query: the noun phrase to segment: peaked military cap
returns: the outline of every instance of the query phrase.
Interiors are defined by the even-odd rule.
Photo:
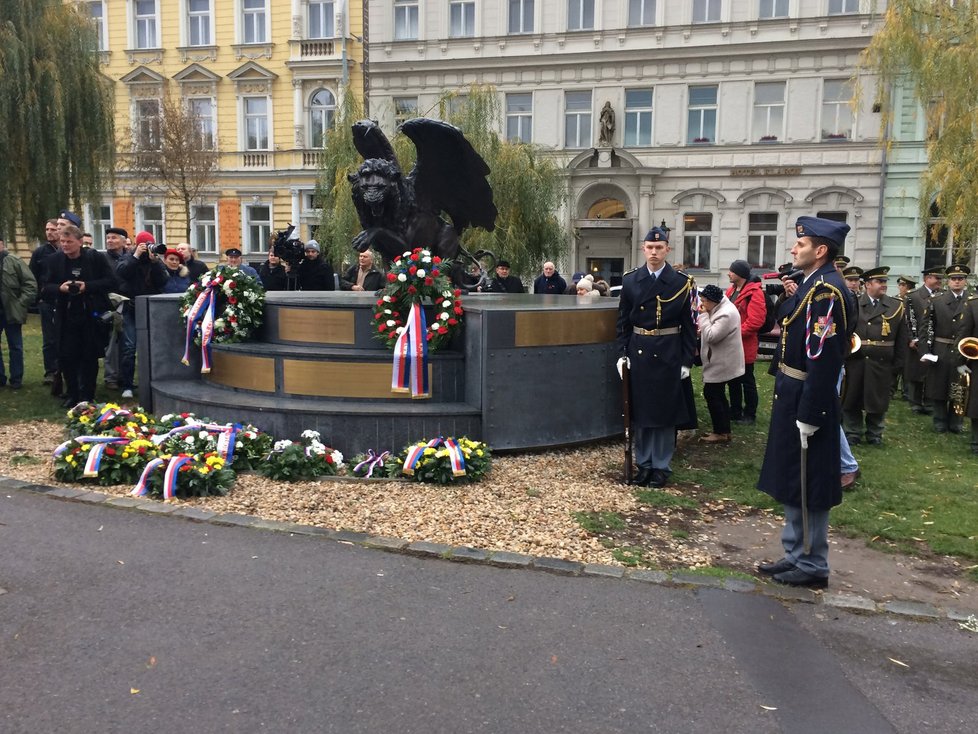
[[[833,263],[837,268],[843,268],[851,262],[850,258],[841,254],[840,256],[836,257]]]
[[[897,282],[899,284],[904,284],[912,288],[917,286],[917,281],[910,277],[911,276],[902,275],[898,277]]]
[[[798,237],[818,237],[826,239],[832,242],[841,250],[844,246],[845,239],[851,228],[845,223],[818,217],[802,216],[796,220],[796,232]]]
[[[922,271],[922,275],[931,275],[939,277],[943,277],[945,273],[945,267],[936,266],[935,267],[927,268]]]
[[[858,266],[853,265],[844,269],[842,272],[843,277],[847,279],[860,278],[863,273],[863,269]]]
[[[947,267],[944,273],[949,277],[964,277],[970,274],[971,270],[968,266],[961,264],[954,264]]]
[[[874,279],[886,280],[890,269],[889,266],[882,266],[876,268],[868,269],[862,272],[861,277],[864,282]]]

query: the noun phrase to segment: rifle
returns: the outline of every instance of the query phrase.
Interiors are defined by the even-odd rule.
[[[631,483],[633,478],[632,441],[630,411],[630,370],[627,361],[622,364],[622,392],[624,435],[625,442],[624,451],[624,471],[626,483]]]

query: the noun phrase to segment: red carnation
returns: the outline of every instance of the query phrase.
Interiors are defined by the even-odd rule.
[[[387,274],[387,278],[389,282],[393,282],[396,281],[397,277],[395,273],[391,272]]]
[[[113,456],[117,453],[116,452],[114,448],[110,446],[108,446],[107,448],[106,446],[105,454],[109,456]]]
[[[447,327],[443,326],[439,327],[438,332],[442,336],[443,335],[448,333],[448,331]]]
[[[433,278],[431,277],[426,277],[424,281],[425,285],[428,286],[432,286],[433,284]]]
[[[417,266],[413,265],[409,267],[409,274],[413,276],[414,275],[416,274],[418,269]]]
[[[453,310],[456,315],[462,315],[463,311],[462,307],[456,306]]]
[[[413,295],[417,293],[417,290],[415,286],[412,285],[408,287],[408,293]]]
[[[236,297],[232,296],[228,298],[229,303],[232,305],[236,305],[237,301]]]
[[[379,320],[383,318],[383,314],[381,313],[376,313],[374,317],[377,320]]]
[[[376,303],[377,306],[382,306],[384,303],[383,299],[379,299]]]
[[[393,311],[392,314],[393,317],[397,317],[400,315],[399,312],[400,311]]]
[[[455,289],[454,292],[454,296],[456,297],[460,297],[461,295],[461,290],[459,289]]]
[[[442,259],[438,256],[434,256],[431,261],[435,264],[440,264]]]
[[[327,464],[332,464],[335,462],[334,461],[331,454],[326,454],[325,453],[324,458]]]
[[[386,323],[381,323],[378,327],[378,331],[382,332],[386,330],[387,326]]]
[[[419,255],[417,249],[410,257],[411,260],[416,262],[419,258]]]
[[[433,278],[434,277],[438,277],[440,275],[440,271],[437,269],[433,269],[431,274]]]
[[[431,340],[433,336],[432,332],[429,331],[426,336],[426,338],[429,342]]]
[[[454,326],[458,324],[458,320],[454,318],[449,318],[448,320],[448,324]]]

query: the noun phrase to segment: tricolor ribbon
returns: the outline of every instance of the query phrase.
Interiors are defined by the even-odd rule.
[[[373,449],[369,449],[367,453],[367,458],[356,465],[353,471],[355,475],[363,468],[368,468],[364,478],[371,478],[375,468],[384,468],[384,460],[390,457],[390,451],[385,451],[380,454],[376,454]]]
[[[88,443],[97,444],[111,444],[128,443],[129,439],[124,437],[96,435],[98,436],[79,436],[64,442],[55,449],[52,455],[56,458],[62,455],[72,443],[76,443],[80,445]]]
[[[428,448],[437,448],[444,445],[448,453],[454,476],[462,476],[466,474],[464,456],[460,447],[454,439],[450,438],[437,437],[426,444],[413,446],[408,451],[402,467],[402,473],[412,477],[418,463]]]
[[[104,411],[95,421],[96,425],[101,424],[120,416],[127,417],[133,415],[130,411],[123,409],[118,410],[110,408]]]
[[[413,398],[430,398],[430,391],[428,381],[428,352],[426,320],[423,307],[415,301],[411,307],[404,329],[397,338],[394,349],[393,370],[391,390],[396,393],[411,392]]]
[[[207,373],[211,371],[210,343],[213,336],[214,306],[217,297],[216,290],[222,286],[212,280],[200,294],[186,315],[187,323],[186,328],[185,351],[181,361],[184,365],[189,365],[189,356],[195,330],[198,324],[201,323],[201,352],[202,362],[201,373]]]
[[[805,339],[806,352],[808,359],[816,360],[821,356],[826,338],[831,335],[834,318],[832,314],[835,297],[834,293],[831,294],[828,306],[828,315],[821,335],[818,342],[818,349],[813,353],[811,347],[811,321],[812,299],[809,299],[806,309],[806,317],[805,326],[806,330]]]
[[[185,455],[181,455],[176,457],[171,458],[164,475],[163,498],[168,499],[173,498],[176,494],[176,487],[178,475],[181,468],[194,460],[193,456]]]
[[[216,424],[195,423],[176,427],[164,434],[158,434],[150,438],[157,445],[161,445],[170,438],[184,433],[204,431],[218,435],[217,450],[222,459],[228,464],[232,461],[235,447],[237,434],[243,429],[239,423],[222,425]]]
[[[148,462],[141,475],[137,483],[130,494],[134,496],[144,496],[148,491],[148,481],[151,474],[157,469],[163,466],[169,460],[161,458],[156,458]]]

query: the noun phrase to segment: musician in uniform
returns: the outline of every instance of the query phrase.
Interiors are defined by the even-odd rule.
[[[920,359],[925,349],[920,343],[924,334],[923,329],[926,315],[932,296],[940,293],[944,271],[944,267],[932,267],[922,271],[923,284],[909,294],[906,310],[908,342],[908,347],[904,373],[904,379],[912,412],[919,414],[931,415],[933,411],[928,400],[924,396],[924,380],[927,370],[927,364]]]
[[[626,363],[630,370],[631,402],[631,422],[634,438],[634,457],[638,470],[632,483],[659,488],[665,486],[671,473],[670,463],[675,447],[677,427],[693,422],[695,411],[684,398],[683,380],[688,380],[695,353],[697,337],[691,309],[692,279],[666,262],[670,251],[667,230],[655,226],[646,235],[643,247],[646,263],[624,275],[620,297],[617,324],[617,339],[620,351],[619,368]]]
[[[843,426],[850,446],[861,443],[864,430],[864,412],[866,442],[871,445],[881,445],[885,418],[891,396],[891,387],[904,364],[907,345],[904,301],[886,295],[888,268],[884,266],[864,271],[863,276],[865,293],[857,299],[857,307],[855,333],[860,339],[860,348],[852,352],[846,360],[846,373],[843,400]]]
[[[904,304],[904,318],[908,323],[909,330],[909,321],[907,317],[907,312],[909,297],[910,293],[917,287],[917,282],[910,276],[902,275],[897,278],[898,293],[896,297]],[[903,400],[909,400],[909,393],[906,381],[904,377],[904,369],[906,362],[906,357],[904,366],[902,366],[893,383],[892,394],[896,395],[899,391]]]
[[[956,336],[959,363],[956,369],[958,379],[968,384],[976,378],[975,373],[978,369],[978,295],[972,295],[966,302],[963,308]],[[971,386],[966,389],[962,405],[965,415],[971,419],[971,426],[970,445],[972,453],[978,455],[978,391]],[[966,357],[960,352],[961,348],[970,356]],[[964,339],[965,345],[961,346]]]
[[[960,433],[963,429],[963,420],[950,409],[950,387],[958,362],[956,333],[966,299],[966,277],[971,271],[966,265],[951,265],[945,269],[948,285],[948,291],[931,298],[924,320],[924,334],[921,361],[926,362],[925,396],[932,404],[934,428],[937,433]]]
[[[862,292],[862,279],[863,269],[858,266],[850,265],[842,269],[842,273],[846,286],[854,296],[859,297]]]
[[[780,360],[775,382],[770,430],[758,488],[784,504],[785,522],[782,534],[784,557],[778,562],[759,564],[758,571],[783,584],[824,589],[828,583],[828,524],[830,508],[841,502],[838,378],[850,346],[850,331],[855,307],[832,261],[842,248],[850,226],[833,220],[804,216],[796,222],[797,241],[791,251],[794,267],[804,271],[804,280],[779,309],[778,317],[782,330],[776,357]]]

